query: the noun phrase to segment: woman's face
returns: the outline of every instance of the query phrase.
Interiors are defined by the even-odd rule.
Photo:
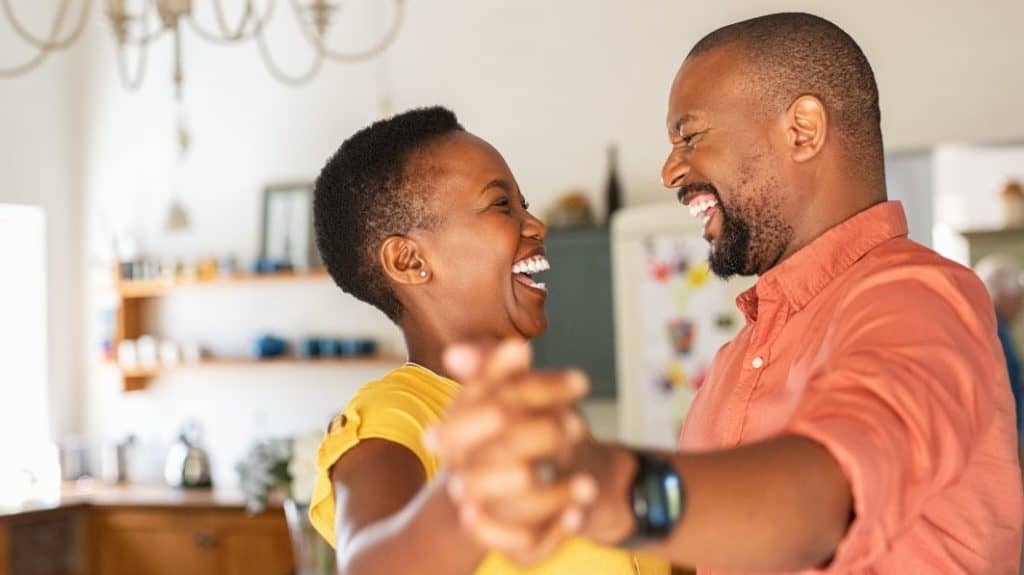
[[[446,136],[423,153],[417,160],[425,163],[425,172],[436,178],[434,205],[442,223],[434,229],[413,231],[409,235],[419,243],[431,279],[421,286],[425,302],[416,312],[429,313],[449,337],[464,339],[504,338],[514,336],[533,338],[543,334],[548,324],[545,310],[546,288],[531,277],[549,267],[543,247],[546,230],[545,225],[527,211],[527,205],[509,168],[500,154],[485,141],[469,133],[460,132]]]

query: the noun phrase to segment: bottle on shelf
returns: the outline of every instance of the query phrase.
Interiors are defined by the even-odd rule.
[[[608,145],[607,155],[608,171],[604,191],[604,195],[606,200],[607,216],[606,220],[610,221],[611,216],[622,206],[622,197],[623,193],[618,172],[617,146],[613,143]]]

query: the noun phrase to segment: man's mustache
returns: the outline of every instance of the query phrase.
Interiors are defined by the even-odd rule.
[[[683,202],[684,198],[689,194],[699,192],[706,192],[714,195],[717,201],[721,204],[721,199],[714,185],[708,182],[694,182],[680,187],[677,192],[677,198],[679,202]]]

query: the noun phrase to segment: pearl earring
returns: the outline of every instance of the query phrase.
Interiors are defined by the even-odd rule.
[[[419,273],[419,274],[421,278],[425,278],[428,276],[428,272],[425,270],[421,270]]]

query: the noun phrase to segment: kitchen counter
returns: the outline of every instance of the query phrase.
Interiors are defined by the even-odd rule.
[[[268,512],[250,516],[245,509],[245,498],[239,490],[210,489],[180,490],[158,485],[123,484],[111,485],[94,481],[64,483],[58,502],[0,509],[0,575],[51,575],[58,572],[79,575],[104,575],[110,573],[136,573],[150,575],[212,575],[224,573],[246,573],[250,575],[280,575],[294,570],[292,544],[280,498],[272,503]]]
[[[88,506],[108,508],[114,507],[153,508],[204,508],[241,509],[245,507],[245,498],[241,491],[236,489],[176,489],[160,485],[121,484],[112,485],[90,480],[73,481],[62,484],[61,496],[58,502],[43,504],[35,503],[12,508],[0,508],[0,519],[26,515],[49,513],[57,510]],[[270,502],[270,508],[278,508],[282,505],[280,500]]]

